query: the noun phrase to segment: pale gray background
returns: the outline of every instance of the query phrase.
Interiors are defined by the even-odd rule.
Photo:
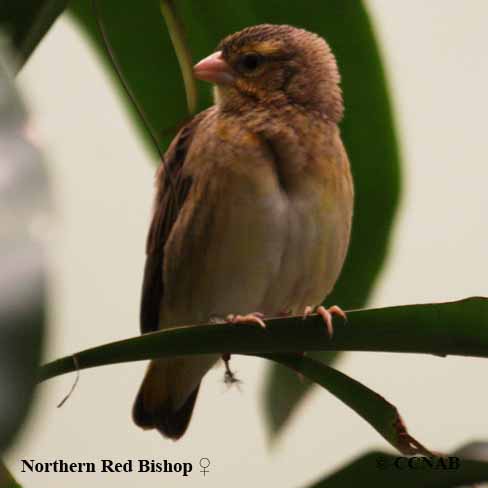
[[[55,405],[69,391],[73,376],[58,378],[40,387],[37,408],[7,459],[10,468],[26,487],[93,487],[174,486],[278,486],[286,488],[301,486],[370,448],[389,447],[368,424],[326,392],[317,390],[301,408],[279,444],[269,451],[261,402],[265,361],[239,357],[233,363],[244,383],[242,392],[224,387],[222,367],[207,374],[189,432],[178,444],[136,429],[129,418],[130,408],[146,364],[136,363],[83,371],[77,390],[61,410]],[[487,115],[488,111],[487,0],[411,0],[369,0],[369,6],[378,30],[390,81],[404,158],[405,191],[387,266],[370,305],[387,305],[455,299],[471,295],[488,295],[487,232],[486,222],[488,165]],[[109,341],[132,336],[138,332],[138,310],[145,240],[150,214],[154,165],[134,132],[106,74],[80,34],[65,17],[57,22],[18,79],[32,109],[33,119],[48,156],[57,211],[50,243],[52,306],[46,360]],[[480,359],[383,354],[350,353],[340,362],[340,369],[377,390],[398,406],[413,435],[431,448],[448,451],[471,439],[488,439],[486,383],[488,363]],[[211,459],[211,472],[204,480],[198,471],[185,479],[169,474],[19,474],[19,459],[83,461],[148,458],[195,462],[204,456]]]

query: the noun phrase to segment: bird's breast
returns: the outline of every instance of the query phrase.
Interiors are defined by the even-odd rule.
[[[228,314],[258,311],[268,314],[302,310],[305,305],[318,305],[330,291],[341,269],[348,243],[352,208],[352,194],[349,190],[349,178],[344,178],[340,169],[341,159],[328,157],[330,150],[325,147],[321,154],[314,150],[315,145],[288,147],[283,140],[270,146],[261,142],[259,135],[237,133],[230,129],[200,149],[191,196],[183,208],[177,225],[181,228],[171,236],[167,245],[167,263],[165,269],[165,281],[168,291],[163,309],[170,323],[175,316],[182,324],[190,321],[204,321],[213,316],[224,317]],[[342,168],[350,176],[348,165]]]

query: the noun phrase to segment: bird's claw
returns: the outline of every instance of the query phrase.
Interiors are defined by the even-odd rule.
[[[243,315],[237,315],[231,314],[226,317],[228,323],[237,324],[246,324],[255,323],[259,325],[263,328],[266,328],[266,323],[262,320],[264,317],[263,313],[256,312]]]
[[[333,330],[332,315],[338,315],[347,321],[347,315],[339,306],[335,305],[327,309],[322,306],[316,307],[316,313],[321,316],[327,328],[328,333],[330,338],[332,338],[334,329]],[[308,306],[304,309],[303,319],[306,319],[308,315],[312,314],[313,308]]]

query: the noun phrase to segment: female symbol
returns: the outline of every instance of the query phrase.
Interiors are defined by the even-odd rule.
[[[207,469],[210,465],[211,464],[209,459],[205,457],[200,459],[199,464],[202,469],[201,471],[204,475],[205,476],[208,471],[209,473],[209,470]]]

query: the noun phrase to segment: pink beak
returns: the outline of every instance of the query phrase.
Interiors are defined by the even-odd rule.
[[[234,76],[229,66],[223,58],[221,51],[217,51],[196,64],[193,69],[194,76],[198,79],[217,84],[230,84],[234,82]]]

